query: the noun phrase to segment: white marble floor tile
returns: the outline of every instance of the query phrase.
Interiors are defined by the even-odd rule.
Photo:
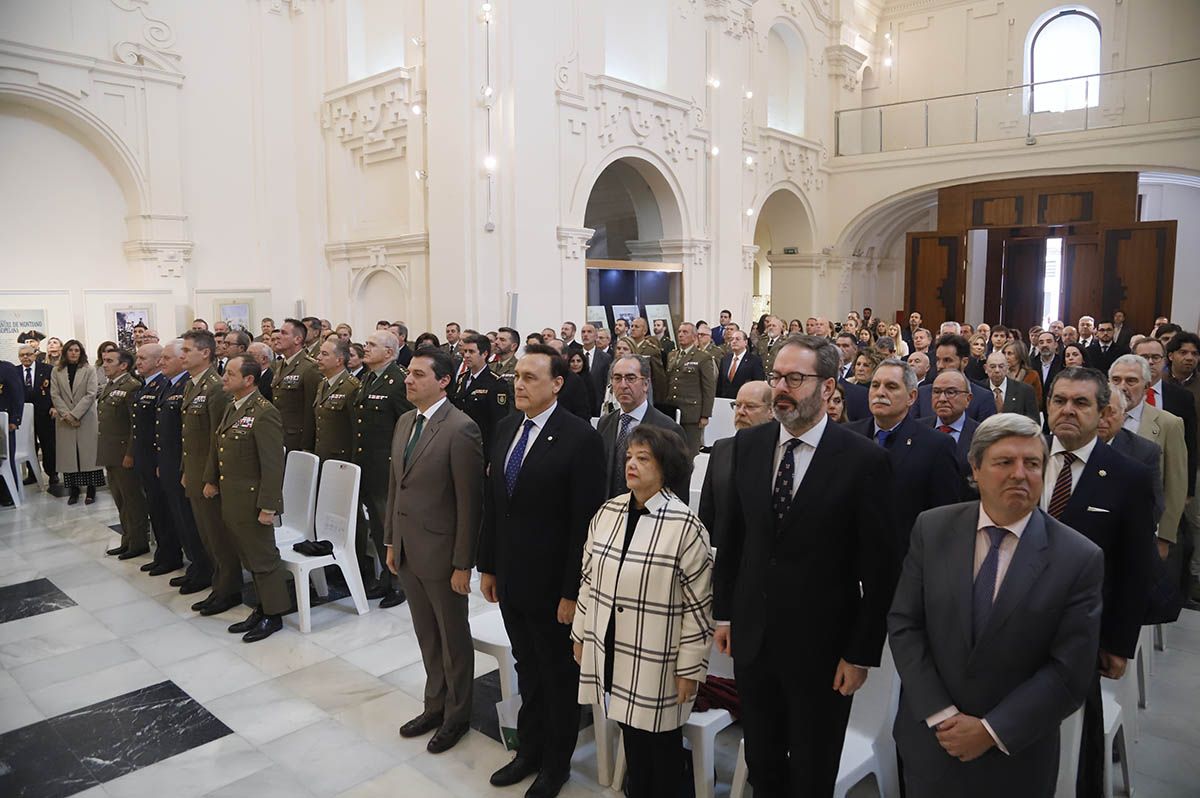
[[[12,669],[11,674],[21,687],[29,694],[57,684],[138,659],[138,653],[121,640],[110,640],[79,650],[61,654]]]
[[[1200,751],[1197,747],[1151,735],[1143,728],[1137,743],[1133,761],[1136,772],[1150,774],[1157,779],[1168,784],[1193,790],[1193,794],[1200,782]]]
[[[99,563],[92,561],[47,571],[44,575],[63,591],[85,585],[114,579],[112,572]]]
[[[312,641],[339,655],[380,641],[410,630],[411,626],[392,614],[374,610],[363,616],[340,612],[338,608],[325,605],[319,608],[325,612],[320,619],[314,614],[312,631],[309,636]]]
[[[246,777],[208,793],[204,798],[313,798],[313,794],[296,776],[280,766],[273,764]]]
[[[256,745],[262,745],[316,722],[329,722],[329,715],[308,700],[295,695],[275,681],[268,681],[244,689],[206,703],[206,707],[219,719],[235,732]]]
[[[183,690],[201,703],[223,696],[266,680],[268,676],[225,647],[204,654],[164,665],[161,670]]]
[[[266,744],[261,748],[271,759],[298,778],[318,798],[336,795],[350,787],[372,778],[397,764],[395,759],[350,730],[336,723],[318,723]]]
[[[426,754],[426,746],[430,735],[414,738],[404,738],[399,735],[399,727],[423,712],[423,703],[400,690],[393,690],[375,699],[352,706],[338,712],[333,716],[338,722],[356,732],[381,749],[389,752],[399,760],[404,761],[419,754]]]
[[[21,561],[20,563],[12,563],[8,569],[0,573],[0,587],[20,584],[37,579],[43,575],[41,571]]]
[[[343,654],[341,658],[374,676],[380,676],[422,660],[415,633],[411,632],[404,632]]]
[[[145,631],[160,629],[181,620],[159,601],[144,597],[135,601],[97,611],[94,617],[118,636],[133,636]],[[0,635],[3,631],[4,625],[0,625]]]
[[[97,644],[116,639],[116,635],[101,623],[92,622],[79,624],[65,629],[51,631],[0,646],[0,667],[11,669]]]
[[[69,607],[0,624],[0,646],[30,638],[58,632],[80,625],[94,623],[95,619],[82,607]]]
[[[124,579],[110,576],[106,579],[75,586],[60,588],[79,605],[92,612],[127,603],[144,599],[146,595]]]
[[[425,798],[464,798],[480,794],[476,792],[465,793],[453,791],[433,780],[420,771],[408,764],[401,764],[375,777],[339,794],[337,798],[396,798],[410,795]],[[498,796],[504,795],[507,791],[501,791],[488,787]]]
[[[283,675],[277,679],[278,683],[293,693],[309,700],[327,712],[334,713],[346,708],[377,698],[392,690],[387,684],[340,659],[335,658]]]
[[[17,689],[0,691],[0,734],[46,719],[46,714],[32,703],[22,690]]]
[[[46,716],[50,717],[93,704],[97,702],[165,681],[167,677],[144,660],[136,659],[127,662],[80,676],[30,693],[29,698]]]
[[[114,798],[194,798],[238,781],[271,765],[271,759],[236,734],[227,736],[128,774],[105,784],[105,791]]]
[[[163,666],[224,648],[218,640],[204,633],[186,621],[179,621],[162,626],[153,627],[127,637],[128,644],[150,663],[156,666]]]
[[[298,670],[334,657],[334,653],[311,641],[305,636],[286,627],[265,640],[250,644],[242,644],[231,646],[232,651],[271,677],[275,677]]]

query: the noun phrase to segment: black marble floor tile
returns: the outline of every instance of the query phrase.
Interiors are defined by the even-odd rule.
[[[493,670],[474,679],[472,697],[472,709],[470,723],[471,728],[503,744],[496,705],[502,698],[499,670]],[[581,710],[580,730],[592,724],[593,720],[590,707],[584,706]]]
[[[116,523],[108,525],[113,532],[118,535],[123,535],[123,527],[121,523]]]
[[[28,726],[0,736],[0,795],[24,798],[61,798],[119,777],[230,734],[231,730],[172,682],[166,681]]]
[[[43,578],[0,588],[0,623],[33,616],[77,605],[76,602],[56,587],[49,579]]]

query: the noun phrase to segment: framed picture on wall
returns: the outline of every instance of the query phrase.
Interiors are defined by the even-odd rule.
[[[608,327],[606,308],[602,305],[590,305],[586,307],[586,318],[587,322],[593,325],[598,330]]]
[[[152,304],[136,304],[134,305],[107,305],[107,315],[109,322],[109,331],[120,348],[131,351],[135,348],[134,343],[134,327],[141,323],[150,329],[155,329],[155,310]]]
[[[254,316],[254,300],[250,298],[235,298],[226,300],[215,300],[214,305],[216,312],[217,319],[229,322],[231,329],[248,331],[253,336],[255,334],[251,326]]]
[[[629,326],[632,322],[632,320],[640,316],[640,310],[638,305],[612,305],[614,324],[619,319],[624,319]]]
[[[659,326],[663,327],[669,340],[676,341],[676,336],[670,306],[663,304],[647,304],[646,311],[648,320],[651,325],[651,332],[657,334],[658,330],[654,328]]]

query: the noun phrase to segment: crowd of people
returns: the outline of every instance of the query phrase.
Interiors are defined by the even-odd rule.
[[[853,696],[880,664],[887,640],[904,688],[893,731],[909,795],[1052,795],[1057,775],[1059,722],[1082,705],[1085,720],[1077,794],[1100,795],[1104,754],[1100,681],[1123,675],[1143,625],[1173,620],[1185,594],[1200,600],[1195,557],[1200,338],[1163,318],[1137,336],[1121,315],[1021,331],[998,325],[943,322],[935,336],[914,310],[904,326],[873,317],[870,308],[837,321],[764,316],[744,329],[724,310],[716,324],[683,322],[672,336],[662,320],[616,319],[613,330],[570,322],[523,336],[510,326],[483,333],[452,323],[409,341],[405,323],[382,321],[357,344],[351,326],[314,318],[262,321],[260,335],[199,319],[177,339],[136,327],[134,352],[104,341],[92,366],[82,342],[23,335],[19,364],[0,364],[11,436],[28,401],[44,469],[74,504],[107,483],[120,513],[122,540],[106,553],[126,560],[152,555],[141,569],[201,598],[191,609],[212,616],[243,604],[242,569],[254,578],[255,607],[229,630],[251,643],[274,634],[293,605],[272,531],[281,512],[285,452],[299,450],[362,467],[357,560],[369,596],[385,607],[408,601],[427,676],[423,712],[398,729],[440,754],[468,731],[474,670],[467,600],[474,569],[485,600],[498,603],[516,660],[520,705],[517,755],[490,778],[499,787],[536,777],[526,796],[555,796],[568,779],[583,704],[602,704],[622,729],[631,797],[675,795],[685,781],[680,730],[705,679],[712,646],[733,658],[750,781],[759,796],[832,795]],[[704,432],[718,400],[733,401],[737,434],[705,447]],[[690,502],[693,465],[702,451],[708,459],[698,503]]]

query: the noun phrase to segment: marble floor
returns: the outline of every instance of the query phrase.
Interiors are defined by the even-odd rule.
[[[487,783],[488,774],[511,758],[490,735],[473,730],[453,750],[435,757],[424,750],[426,739],[403,740],[397,726],[420,712],[424,676],[407,606],[356,615],[347,598],[314,607],[312,633],[300,635],[295,614],[285,617],[285,630],[262,642],[247,646],[225,628],[249,613],[244,607],[207,619],[188,609],[197,596],[183,597],[167,584],[168,576],[152,578],[137,570],[146,558],[122,562],[103,554],[117,540],[109,526],[118,520],[109,494],[101,490],[96,505],[68,507],[64,500],[33,492],[24,507],[0,511],[0,795],[16,797],[169,798],[448,797],[521,795],[529,783],[498,791]],[[1167,633],[1167,652],[1157,654],[1148,709],[1140,713],[1140,737],[1135,750],[1136,790],[1144,798],[1197,796],[1200,787],[1200,613],[1189,610]],[[597,783],[592,728],[582,729],[566,796],[616,795]],[[740,731],[733,726],[718,737],[718,796],[727,795]],[[485,702],[496,685],[494,660],[477,654],[476,672]],[[491,611],[476,591],[471,600],[472,613]],[[851,793],[857,798],[876,794],[869,784]]]

